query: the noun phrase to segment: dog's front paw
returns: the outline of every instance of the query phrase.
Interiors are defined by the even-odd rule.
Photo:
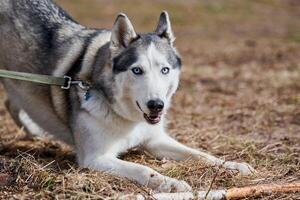
[[[184,192],[191,191],[192,189],[189,185],[189,184],[184,181],[182,181],[167,177],[165,177],[165,179],[164,183],[163,183],[156,189],[160,192],[168,192],[166,193],[175,192]]]
[[[255,171],[256,170],[247,163],[243,163],[231,162],[226,162],[225,164],[225,168],[227,169],[234,170],[238,171],[241,175],[249,175],[254,173]]]
[[[150,180],[148,184],[148,186],[157,192],[164,192],[168,193],[175,192],[187,192],[192,190],[192,189],[189,185],[189,184],[184,181],[182,181],[172,178],[160,175],[158,175],[150,178]]]

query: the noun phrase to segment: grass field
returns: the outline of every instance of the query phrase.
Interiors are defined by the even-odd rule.
[[[225,159],[248,162],[258,171],[255,175],[243,177],[233,172],[215,167],[208,167],[190,160],[182,162],[166,161],[158,161],[148,154],[134,149],[124,156],[124,159],[150,166],[165,175],[185,180],[196,190],[207,190],[211,184],[213,189],[219,189],[263,183],[286,183],[300,181],[300,4],[299,0],[216,0],[212,1],[200,0],[179,1],[163,0],[146,1],[134,0],[130,1],[88,0],[56,0],[79,22],[90,27],[111,28],[117,13],[121,11],[126,13],[132,20],[138,32],[154,31],[161,10],[168,10],[173,23],[177,46],[182,55],[184,64],[180,88],[174,99],[174,103],[168,115],[170,134],[180,141],[192,147],[205,150]],[[38,139],[23,140],[24,132],[16,126],[3,106],[5,94],[1,89],[0,125],[0,179],[3,184],[0,188],[0,199],[102,199],[107,198],[116,199],[117,195],[135,193],[150,194],[151,191],[125,179],[114,177],[107,174],[78,168],[73,151],[58,142]],[[300,194],[290,194],[282,195],[270,194],[257,199],[300,199]],[[214,182],[211,180],[218,173]]]

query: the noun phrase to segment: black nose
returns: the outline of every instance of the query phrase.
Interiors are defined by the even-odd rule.
[[[149,108],[150,112],[159,112],[163,110],[164,106],[164,102],[162,100],[158,99],[154,100],[152,100],[148,101],[147,106]]]

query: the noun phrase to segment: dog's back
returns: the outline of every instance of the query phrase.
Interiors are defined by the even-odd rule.
[[[75,22],[61,9],[50,0],[2,0],[0,3],[0,26],[1,24],[0,32],[1,36],[0,40],[1,56],[1,68],[6,68],[12,70],[21,70],[31,72],[31,71],[50,74],[56,61],[48,57],[55,53],[52,49],[57,49],[59,33],[58,32],[62,27],[67,26],[70,28],[77,29],[82,27]],[[68,39],[67,37],[60,40],[63,42],[63,39]]]
[[[55,69],[58,61],[64,54],[64,50],[73,43],[69,35],[84,28],[79,25],[66,14],[62,9],[57,6],[50,0],[0,0],[0,68],[9,70],[51,75]],[[20,110],[25,110],[45,131],[50,131],[64,141],[71,143],[72,139],[68,125],[61,120],[59,118],[54,110],[50,96],[51,91],[49,86],[48,86],[13,80],[3,79],[2,81],[7,93],[9,101],[7,106],[15,120],[18,121]],[[70,30],[63,33],[58,32],[63,30]]]

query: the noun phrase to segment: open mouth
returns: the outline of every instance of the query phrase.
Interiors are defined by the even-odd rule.
[[[151,113],[148,115],[144,113],[144,117],[148,123],[152,124],[156,124],[160,122],[161,118],[161,114],[159,113]]]
[[[145,120],[150,124],[156,124],[160,122],[161,118],[161,114],[162,114],[161,112],[155,113],[146,114],[141,108],[138,102],[136,100],[136,103],[140,110],[143,112]]]

